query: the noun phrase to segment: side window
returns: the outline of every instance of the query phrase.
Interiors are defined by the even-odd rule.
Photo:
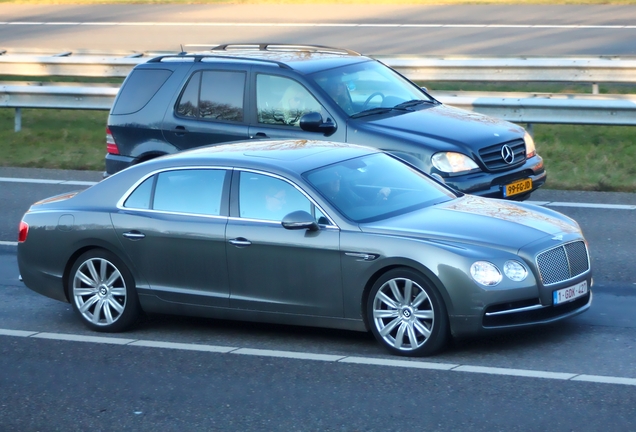
[[[244,96],[246,76],[244,72],[228,71],[199,71],[192,75],[176,107],[177,115],[206,119],[242,122],[244,117]]]
[[[152,176],[139,185],[129,196],[124,203],[124,207],[128,208],[143,209],[150,209],[152,192],[154,181],[156,176]]]
[[[120,91],[114,106],[112,114],[117,115],[128,114],[136,112],[143,108],[163,85],[172,73],[170,70],[160,69],[134,69],[126,79]]]
[[[299,127],[299,121],[302,115],[311,112],[322,112],[322,107],[315,98],[311,95],[307,89],[297,82],[291,79],[283,77],[263,74],[259,74],[256,79],[257,109],[257,117],[259,123],[270,124],[287,125]]]
[[[157,175],[154,197],[152,206],[154,210],[184,213],[210,215],[217,216],[221,214],[222,194],[226,170],[186,169],[162,172]]]
[[[311,215],[313,205],[306,197],[290,184],[279,179],[254,173],[243,172],[240,174],[239,197],[239,201],[240,217],[247,218],[265,220],[280,221],[288,214],[294,211],[301,210],[308,211]]]

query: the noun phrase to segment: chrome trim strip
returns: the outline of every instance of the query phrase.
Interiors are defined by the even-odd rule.
[[[491,312],[484,314],[487,316],[495,316],[508,314],[525,312],[544,308],[550,307],[550,305],[546,306],[542,305],[534,305],[532,306],[524,307],[522,308],[512,309],[501,311],[495,312]]]

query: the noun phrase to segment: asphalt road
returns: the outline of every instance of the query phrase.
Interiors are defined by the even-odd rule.
[[[636,54],[636,7],[609,5],[487,5],[443,6],[383,5],[235,5],[34,5],[0,4],[0,49],[16,49],[35,48],[58,51],[83,49],[94,50],[178,51],[181,45],[190,50],[227,42],[264,42],[318,44],[348,48],[372,55],[394,55],[403,54],[444,56],[453,55],[514,56],[628,56]]]
[[[19,178],[83,181],[98,180],[100,173],[2,168],[0,172],[0,202],[4,203],[0,221],[0,347],[0,394],[0,430],[264,430],[306,431],[409,430],[582,430],[634,430],[636,423],[636,272],[633,264],[636,205],[636,195],[539,190],[532,198],[578,219],[589,240],[595,274],[593,309],[568,321],[536,329],[487,337],[457,340],[441,355],[427,359],[400,359],[386,354],[370,335],[353,332],[154,315],[148,317],[133,331],[115,335],[96,335],[82,326],[68,305],[32,293],[19,282],[15,252],[15,227],[29,203],[49,195],[83,187],[75,184],[58,185],[6,180]]]

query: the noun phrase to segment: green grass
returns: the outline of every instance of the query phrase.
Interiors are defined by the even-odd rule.
[[[2,108],[0,114],[0,165],[5,166],[91,170],[104,170],[104,157],[106,152],[105,129],[108,113],[104,111],[22,109],[22,131],[15,133],[14,128],[15,109]]]
[[[533,128],[539,154],[544,158],[549,177],[546,187],[556,189],[636,192],[636,127],[583,126],[565,125],[537,125]],[[14,132],[14,109],[2,108],[0,114],[0,165],[7,166],[94,170],[104,170],[106,111],[49,110],[22,109],[22,132]]]

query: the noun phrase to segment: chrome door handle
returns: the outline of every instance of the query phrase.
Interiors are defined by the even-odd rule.
[[[242,247],[250,246],[252,243],[248,240],[244,238],[237,238],[229,240],[229,243],[235,246]]]
[[[123,236],[129,239],[134,240],[139,240],[145,238],[145,234],[142,233],[138,231],[132,231],[124,233],[123,232]]]

